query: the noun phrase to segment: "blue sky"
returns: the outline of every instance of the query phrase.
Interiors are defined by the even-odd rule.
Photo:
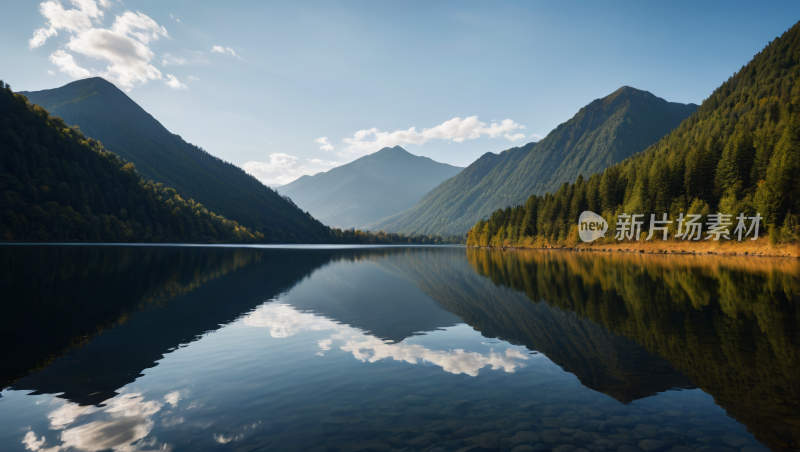
[[[3,63],[0,76],[16,90],[37,90],[57,87],[88,75],[101,75],[113,81],[172,132],[222,158],[244,167],[266,183],[279,184],[351,161],[387,145],[400,144],[411,153],[464,167],[486,152],[497,152],[535,140],[575,114],[581,107],[627,84],[671,101],[699,103],[774,38],[800,20],[799,2],[562,2],[236,2],[105,0],[49,0],[6,3],[0,29]]]

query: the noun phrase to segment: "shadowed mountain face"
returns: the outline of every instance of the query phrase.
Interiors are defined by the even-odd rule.
[[[680,372],[693,384],[712,396],[733,417],[753,431],[759,439],[776,449],[800,449],[800,381],[797,377],[800,366],[800,275],[796,262],[789,260],[748,260],[739,258],[626,256],[534,251],[509,252],[467,249],[469,262],[476,272],[500,286],[508,287],[525,294],[532,303],[546,304],[592,322],[610,333],[624,337],[663,359]]]
[[[235,165],[221,160],[169,131],[118,88],[104,79],[95,77],[73,82],[59,88],[34,92],[22,92],[31,102],[45,108],[51,115],[61,117],[67,124],[79,126],[85,135],[100,141],[109,150],[135,165],[137,170],[146,177],[174,188],[184,197],[201,203],[210,211],[265,234],[268,240],[279,242],[324,242],[328,234],[324,226]]]
[[[603,98],[595,100],[583,108],[568,121],[560,125],[539,142],[507,150],[497,154],[487,153],[456,176],[444,182],[427,194],[411,209],[369,225],[371,229],[424,234],[463,234],[478,221],[500,208],[523,204],[531,194],[555,193],[561,184],[575,181],[579,175],[590,176],[648,147],[677,126],[698,107],[694,104],[671,103],[648,92],[626,86]]]
[[[312,176],[304,176],[279,188],[279,192],[290,197],[300,207],[327,225],[344,229],[353,227],[362,229],[368,224],[410,208],[424,195],[439,184],[459,173],[463,168],[437,162],[425,157],[412,155],[399,146],[392,148],[384,148],[373,154],[362,157],[352,162]]]

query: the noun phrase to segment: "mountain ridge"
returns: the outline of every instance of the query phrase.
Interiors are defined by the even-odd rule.
[[[264,234],[268,242],[321,242],[328,237],[327,228],[240,168],[213,155],[199,147],[186,142],[179,135],[171,133],[161,123],[113,84],[99,77],[94,77],[73,82],[58,88],[33,92],[20,92],[32,102],[39,105],[55,116],[60,116],[68,124],[78,126],[84,134],[102,142],[105,148],[131,163],[146,177],[175,188],[184,198],[196,200],[218,214],[240,223]]]
[[[696,105],[669,102],[650,93],[626,85],[603,98],[596,99],[580,109],[573,117],[558,126],[540,141],[509,149],[496,154],[486,153],[456,177],[464,180],[448,180],[424,196],[419,203],[407,211],[371,224],[370,228],[398,232],[432,234],[463,234],[477,221],[488,216],[496,209],[523,203],[531,193],[542,194],[556,191],[561,184],[573,181],[581,174],[588,176],[646,148],[671,130],[696,109]]]
[[[330,226],[344,229],[353,228],[362,228],[368,224],[411,207],[424,195],[438,184],[460,172],[462,168],[434,161],[427,157],[413,155],[398,145],[391,148],[387,147],[349,163],[312,176],[303,176],[290,183],[278,188],[279,192],[291,198],[297,205]]]
[[[106,150],[99,141],[85,136],[77,127],[69,127],[60,117],[52,116],[42,107],[29,103],[25,96],[13,93],[6,84],[0,91],[0,169],[0,240],[78,242],[83,241],[102,242],[252,242],[265,240],[263,235],[213,213],[201,204],[181,198],[175,189],[146,180],[136,170],[134,164],[125,162],[115,154]]]

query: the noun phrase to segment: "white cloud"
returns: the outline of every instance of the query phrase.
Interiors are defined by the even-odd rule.
[[[182,57],[178,57],[174,56],[169,53],[165,53],[162,57],[162,65],[166,67],[170,65],[183,65],[187,63],[186,59]]]
[[[323,144],[320,147],[321,150],[328,151],[330,152],[334,150],[333,146],[330,143],[329,139],[326,137],[320,137],[313,141],[316,143]]]
[[[47,20],[46,26],[35,30],[33,37],[29,41],[29,48],[32,49],[43,45],[49,37],[58,35],[58,30],[65,30],[73,35],[90,29],[93,21],[97,21],[103,17],[103,13],[97,6],[94,0],[73,0],[72,2],[78,9],[73,9],[65,10],[63,6],[59,0],[50,0],[39,4],[39,11]]]
[[[213,46],[212,51],[212,53],[218,52],[217,53],[229,54],[238,58],[241,59],[241,57],[236,54],[234,50],[229,47],[215,46]]]
[[[59,71],[67,74],[75,78],[82,78],[89,77],[91,74],[89,70],[81,67],[75,62],[74,57],[63,50],[58,50],[51,54],[49,58],[52,63],[59,67]]]
[[[320,340],[319,339],[318,344],[321,350],[326,350],[324,351],[330,350],[333,339],[329,338],[327,339]]]
[[[462,349],[450,350],[434,350],[420,344],[390,343],[367,334],[357,329],[308,312],[301,312],[286,304],[267,303],[258,307],[241,321],[248,326],[269,328],[271,336],[277,338],[286,338],[304,331],[333,331],[330,337],[317,341],[320,350],[326,351],[331,349],[334,340],[344,341],[340,349],[350,353],[357,359],[366,362],[375,362],[385,359],[390,359],[415,364],[422,362],[431,363],[450,373],[477,376],[481,368],[502,369],[506,372],[513,372],[518,368],[525,367],[523,362],[529,358],[522,350],[510,347],[500,353],[492,350],[487,353],[471,352]]]
[[[105,402],[105,407],[88,406],[84,408],[70,401],[48,414],[51,430],[63,430],[58,437],[62,444],[45,449],[46,439],[43,435],[39,440],[33,431],[28,431],[22,441],[27,450],[45,452],[59,452],[71,450],[96,451],[112,449],[117,452],[130,452],[143,449],[141,447],[157,445],[154,438],[149,441],[143,441],[155,425],[151,417],[164,407],[161,403],[154,401],[145,401],[142,395],[137,393],[131,393],[118,396]],[[162,444],[161,450],[170,450],[166,444]],[[85,418],[89,418],[92,422],[84,423]],[[77,421],[79,425],[68,428]]]
[[[23,445],[25,445],[26,449],[33,451],[37,451],[43,448],[46,442],[45,436],[40,437],[42,439],[38,439],[33,431],[28,431],[23,439]]]
[[[188,76],[188,80],[193,81],[198,81],[200,80],[199,77],[194,76],[190,75]]]
[[[446,372],[454,374],[464,374],[475,377],[479,374],[479,370],[488,366],[495,370],[502,369],[506,372],[513,373],[518,367],[524,367],[523,361],[528,359],[527,355],[521,351],[513,348],[508,348],[503,352],[492,351],[486,354],[475,352],[467,352],[461,349],[451,350],[431,350],[420,344],[388,343],[372,336],[363,335],[363,338],[353,338],[339,348],[352,353],[354,357],[364,362],[376,362],[388,358],[413,364],[417,364],[421,361],[430,363],[440,367]]]
[[[321,159],[306,159],[304,164],[300,158],[282,153],[274,153],[269,156],[269,162],[261,162],[251,161],[244,164],[243,169],[248,173],[259,179],[263,183],[267,185],[286,184],[304,175],[312,175],[317,173],[326,171],[331,168],[340,165],[340,162],[320,160]]]
[[[48,69],[47,72],[50,75],[56,75],[54,71]]]
[[[172,65],[176,66],[189,65],[196,65],[209,64],[210,62],[202,51],[196,51],[182,50],[181,55],[174,55],[170,53],[164,53],[161,58],[161,64],[166,67]]]
[[[219,434],[214,434],[213,437],[216,442],[221,444],[225,444],[233,440],[233,438],[231,437],[226,437],[223,435]]]
[[[482,136],[487,136],[491,138],[503,137],[511,141],[524,139],[525,135],[520,133],[512,134],[513,131],[525,129],[526,127],[517,123],[510,119],[506,119],[498,123],[494,122],[488,125],[478,120],[478,116],[473,116],[463,119],[457,117],[431,128],[426,128],[418,132],[415,127],[404,130],[397,130],[393,132],[381,132],[376,128],[360,130],[354,133],[352,138],[346,138],[342,140],[347,146],[339,155],[354,154],[370,154],[383,148],[410,144],[421,145],[432,140],[447,140],[457,142],[462,142],[468,139],[476,139]]]
[[[157,40],[161,37],[169,37],[166,28],[157,24],[153,19],[137,11],[135,14],[127,10],[122,16],[117,16],[111,30],[121,35],[128,36],[146,45],[152,40]]]
[[[178,80],[175,76],[171,74],[167,74],[166,77],[167,78],[166,85],[173,89],[174,90],[179,90],[188,89],[188,87],[183,83]]]
[[[50,36],[57,36],[59,30],[66,30],[70,36],[64,48],[86,57],[107,62],[106,71],[95,73],[113,81],[123,87],[130,88],[137,82],[143,83],[149,80],[162,79],[162,73],[149,63],[154,55],[149,46],[153,42],[163,37],[168,37],[166,29],[158,24],[151,18],[139,12],[126,11],[121,15],[116,17],[110,29],[103,28],[99,25],[102,21],[104,14],[100,7],[108,7],[108,0],[102,0],[98,3],[94,0],[70,0],[76,8],[66,10],[59,0],[50,0],[40,4],[40,12],[46,20],[46,26],[36,30],[28,43],[31,49],[41,46]],[[60,48],[51,54],[50,59],[60,70],[76,78],[89,76],[96,72],[80,66],[75,60],[73,55]]]
[[[308,162],[312,164],[327,166],[337,166],[342,164],[340,162],[323,160],[321,159],[307,159]]]
[[[173,391],[169,393],[164,397],[164,398],[166,402],[172,406],[173,408],[176,407],[179,401],[182,397],[182,395],[180,391]]]
[[[533,134],[529,136],[529,138],[536,142],[540,141],[543,137],[541,135],[537,134]]]

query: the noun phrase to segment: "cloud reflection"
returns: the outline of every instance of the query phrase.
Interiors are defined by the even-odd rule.
[[[51,430],[62,430],[58,438],[62,444],[49,447],[45,436],[38,437],[34,431],[28,431],[22,442],[28,450],[39,452],[57,452],[71,450],[94,452],[109,450],[120,452],[129,452],[147,450],[170,450],[166,444],[157,444],[155,438],[143,442],[154,426],[154,421],[150,418],[162,408],[164,404],[154,401],[146,401],[140,393],[129,393],[110,399],[105,407],[82,406],[69,402],[48,414]],[[90,415],[100,418],[68,429],[70,425],[83,420]]]
[[[331,349],[335,340],[345,342],[338,348],[352,354],[355,358],[365,362],[376,362],[388,358],[413,364],[424,362],[431,363],[450,373],[477,376],[480,369],[488,366],[494,369],[501,369],[507,372],[513,372],[518,368],[525,367],[523,362],[529,357],[519,349],[509,347],[501,352],[491,351],[487,354],[462,350],[432,350],[421,344],[391,343],[367,334],[355,328],[337,323],[329,319],[306,312],[301,312],[286,304],[267,303],[260,306],[242,320],[243,325],[269,328],[271,337],[280,338],[290,337],[302,331],[334,331],[330,338],[318,340],[319,350],[326,351]]]

